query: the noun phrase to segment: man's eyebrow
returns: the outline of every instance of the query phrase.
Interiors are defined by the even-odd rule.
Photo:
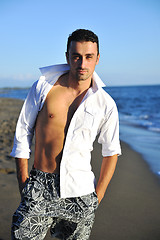
[[[73,52],[72,55],[79,55],[80,57],[80,54],[76,52]]]
[[[86,56],[94,56],[96,54],[92,53],[87,53]]]

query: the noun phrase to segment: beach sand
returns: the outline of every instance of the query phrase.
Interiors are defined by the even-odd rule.
[[[141,156],[141,155],[132,150],[128,145],[122,142],[121,144],[123,155],[119,157],[117,168],[103,200],[96,212],[96,218],[90,240],[97,240],[160,240],[160,185],[159,181],[156,177],[150,170],[148,166]],[[14,159],[9,156],[12,148],[15,128],[20,109],[23,102],[20,100],[0,98],[0,169],[0,240],[10,240],[10,228],[12,215],[18,206],[20,199],[16,177]],[[95,148],[92,154],[92,165],[97,178],[99,174],[101,161],[101,149],[97,142],[95,144]],[[33,163],[33,153],[29,163],[30,169]],[[47,240],[51,239],[49,232],[45,239]],[[33,145],[33,151],[34,153],[34,143]]]

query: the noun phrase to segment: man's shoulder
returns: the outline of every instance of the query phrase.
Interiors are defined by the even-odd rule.
[[[42,88],[44,84],[45,78],[46,77],[41,76],[38,80],[34,82],[31,88],[31,91],[35,93],[35,94],[41,91]]]
[[[100,88],[98,92],[97,90],[97,95],[99,99],[102,99],[103,103],[109,105],[107,104],[114,105],[115,105],[115,101],[114,100],[107,91],[107,88],[106,87],[102,87],[101,90]]]
[[[64,73],[68,71],[69,67],[69,65],[67,64],[61,64],[59,65],[54,65],[46,67],[40,69],[42,74],[38,80],[34,82],[30,90],[31,95],[35,98],[36,102],[41,104],[42,107],[44,102],[46,98],[46,97],[49,92],[60,76],[64,74]]]
[[[68,64],[59,64],[57,65],[53,65],[41,68],[40,69],[42,75],[41,76],[39,79],[38,84],[37,82],[37,87],[40,88],[44,88],[44,89],[49,87],[54,85],[59,78],[61,76],[67,72],[68,72],[70,68]]]
[[[113,111],[117,109],[116,104],[112,97],[107,93],[106,89],[100,88],[90,97],[92,98],[88,98],[87,102],[86,107],[88,107],[88,111],[90,109],[89,108],[94,110],[90,110],[91,111],[99,114],[106,115],[108,112]],[[94,105],[94,109],[93,107]]]

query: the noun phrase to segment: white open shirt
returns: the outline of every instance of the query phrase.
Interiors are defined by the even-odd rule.
[[[95,191],[95,177],[91,167],[91,152],[93,149],[93,142],[98,134],[98,141],[102,146],[102,156],[112,156],[116,154],[121,155],[121,149],[119,141],[119,123],[117,107],[114,101],[106,92],[103,88],[104,84],[95,72],[94,72],[92,77],[93,81],[92,87],[87,92],[73,116],[69,126],[65,142],[60,167],[60,194],[62,198],[83,196]],[[58,65],[40,68],[42,75],[38,81],[33,84],[25,101],[18,120],[14,140],[14,145],[11,154],[11,156],[18,158],[30,158],[32,140],[34,133],[35,122],[38,114],[42,108],[48,93],[61,75],[69,71],[69,65],[65,64],[61,65]],[[101,162],[101,157],[99,159]]]

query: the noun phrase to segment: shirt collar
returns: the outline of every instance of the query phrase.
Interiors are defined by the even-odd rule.
[[[46,80],[48,79],[46,78],[49,78],[53,76],[53,77],[59,75],[59,76],[70,70],[70,66],[67,64],[60,64],[56,65],[53,65],[45,67],[40,68],[40,70],[43,76],[45,76]],[[105,85],[96,72],[94,71],[92,79],[93,79],[92,88],[95,93],[99,88],[105,87]]]

